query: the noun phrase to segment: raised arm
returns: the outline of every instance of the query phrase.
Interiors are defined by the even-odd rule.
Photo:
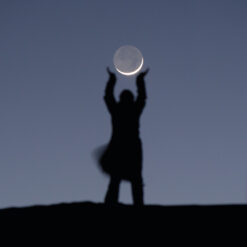
[[[142,72],[138,75],[136,79],[137,91],[137,95],[136,104],[138,113],[141,114],[145,106],[147,96],[146,94],[146,90],[144,78],[148,72],[149,70],[148,68],[146,71]]]
[[[106,85],[105,91],[104,100],[109,111],[111,113],[113,112],[116,106],[116,101],[114,95],[114,89],[116,82],[116,75],[107,68],[107,71],[109,75],[109,77],[108,81]]]

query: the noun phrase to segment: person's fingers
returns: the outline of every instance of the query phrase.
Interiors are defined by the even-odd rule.
[[[110,67],[107,67],[107,71],[110,76],[115,76],[115,73],[112,72],[109,68]]]
[[[146,69],[146,70],[140,73],[137,77],[138,78],[144,78],[147,74],[149,72],[149,68]]]
[[[114,81],[116,81],[116,77],[115,73],[112,72],[109,68],[108,66],[106,69],[108,73],[110,79]]]
[[[150,69],[148,67],[144,72],[145,76],[149,71]]]
[[[149,68],[147,68],[143,73],[142,71],[142,76],[146,76],[149,71]]]

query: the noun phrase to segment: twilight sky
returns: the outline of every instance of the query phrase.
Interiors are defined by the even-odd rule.
[[[123,1],[113,0],[98,1],[94,0],[0,0],[0,204],[0,208],[12,206],[20,206],[89,200],[102,203],[109,179],[101,173],[92,159],[92,150],[109,140],[111,132],[110,117],[103,102],[104,87],[108,78],[105,68],[109,65],[113,69],[112,57],[116,49],[125,44],[135,45],[144,55],[144,69],[150,66],[150,71],[146,79],[148,98],[147,104],[141,119],[141,135],[143,142],[144,160],[143,167],[145,200],[146,204],[195,204],[246,203],[247,199],[247,96],[247,2],[243,0],[161,0],[148,1],[128,0]],[[115,94],[117,98],[123,88],[132,89],[136,94],[135,77],[127,78],[119,74]],[[120,190],[120,202],[132,203],[129,183],[122,183]]]

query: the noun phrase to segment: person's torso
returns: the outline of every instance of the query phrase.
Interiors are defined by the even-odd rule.
[[[131,107],[124,107],[120,105],[119,104],[116,110],[112,116],[113,136],[113,137],[126,139],[137,138],[139,137],[139,118],[135,105]]]

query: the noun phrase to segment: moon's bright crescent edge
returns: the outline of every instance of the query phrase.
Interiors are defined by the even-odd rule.
[[[142,67],[144,62],[144,61],[143,57],[140,65],[135,71],[131,72],[124,72],[120,71],[116,66],[116,70],[120,73],[124,75],[129,76],[136,74]]]

